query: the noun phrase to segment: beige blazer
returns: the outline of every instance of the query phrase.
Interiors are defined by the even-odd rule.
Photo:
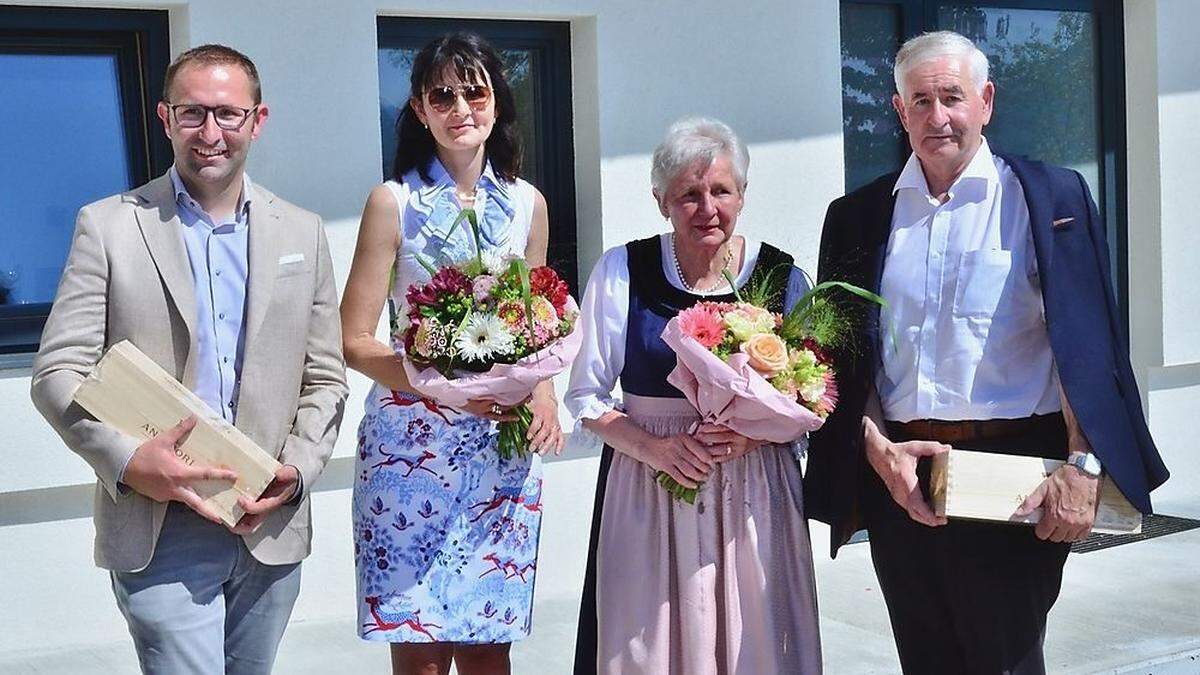
[[[94,500],[95,560],[100,568],[134,572],[149,565],[167,507],[116,483],[139,441],[104,426],[71,401],[75,390],[109,345],[127,339],[187,386],[194,387],[197,349],[195,291],[170,177],[164,175],[139,188],[86,205],[79,212],[70,252],[34,365],[31,388],[32,401],[69,447],[92,466],[98,479]],[[235,425],[266,451],[299,469],[306,494],[299,505],[280,508],[244,541],[256,559],[269,564],[295,563],[311,551],[310,509],[308,494],[331,455],[347,394],[337,301],[328,245],[319,216],[283,201],[255,184],[248,225],[248,279],[245,345]]]

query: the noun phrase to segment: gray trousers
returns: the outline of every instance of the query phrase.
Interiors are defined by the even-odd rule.
[[[262,564],[251,555],[240,536],[202,518],[180,503],[171,503],[150,565],[140,572],[111,572],[112,584],[117,603],[127,621],[143,673],[197,673],[263,674],[271,672],[276,652],[300,588],[300,563],[279,566]]]

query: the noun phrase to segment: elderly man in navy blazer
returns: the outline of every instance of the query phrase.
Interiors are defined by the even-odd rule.
[[[1100,474],[1107,473],[1134,506],[1149,514],[1149,492],[1169,476],[1147,429],[1111,287],[1105,231],[1082,177],[1073,171],[992,152],[981,130],[991,119],[995,88],[987,76],[987,57],[962,35],[942,31],[913,38],[896,55],[894,104],[914,150],[904,168],[830,204],[822,233],[819,279],[840,279],[881,293],[889,307],[860,308],[864,338],[840,355],[839,406],[811,441],[805,488],[807,513],[832,525],[832,554],[859,528],[868,528],[873,562],[887,605],[905,673],[1044,673],[1043,642],[1047,614],[1058,595],[1070,543],[1089,534],[1095,515]],[[1006,524],[953,521],[936,516],[921,489],[920,475],[929,470],[927,458],[953,446],[985,451],[1055,457],[1069,461],[1026,499],[1021,511],[1044,510],[1037,528]]]

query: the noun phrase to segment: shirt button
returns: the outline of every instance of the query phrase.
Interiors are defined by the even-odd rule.
[[[221,276],[222,272],[221,270],[216,270],[215,273],[216,276]]]
[[[230,357],[226,356],[222,358],[224,363],[228,363],[229,362],[229,358]]]
[[[231,400],[228,404],[229,409],[231,409],[231,411],[234,407],[234,402],[232,401]]]
[[[223,313],[221,313],[217,316],[219,316],[219,319],[224,320],[225,318],[225,314]]]

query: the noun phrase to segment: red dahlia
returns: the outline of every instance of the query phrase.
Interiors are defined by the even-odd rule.
[[[531,293],[545,297],[550,300],[560,319],[564,316],[567,299],[569,295],[569,288],[566,284],[553,269],[547,266],[533,268],[530,272]]]

